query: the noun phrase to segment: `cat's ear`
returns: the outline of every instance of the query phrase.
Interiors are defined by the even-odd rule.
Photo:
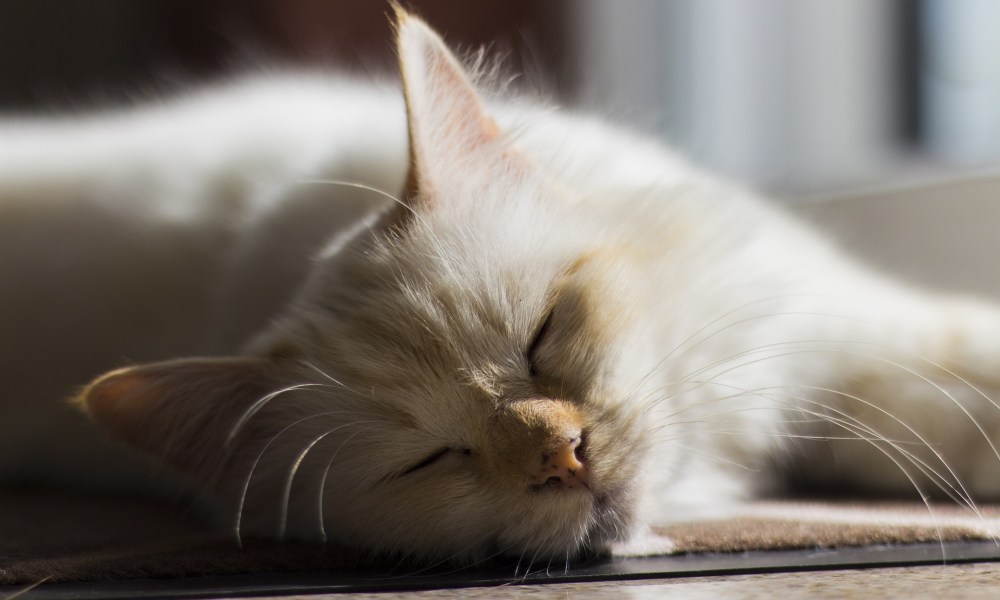
[[[228,433],[243,414],[273,388],[274,363],[266,358],[198,358],[170,361],[120,369],[104,375],[87,386],[74,400],[93,420],[107,429],[112,436],[146,454],[154,456],[171,467],[203,480],[215,476],[221,465]]]
[[[473,172],[486,161],[497,159],[501,149],[500,134],[496,124],[485,112],[481,100],[458,60],[449,51],[440,37],[422,21],[394,4],[397,20],[398,51],[400,71],[406,103],[410,154],[410,166],[407,180],[406,201],[413,207],[432,205],[437,197],[436,188],[452,185],[457,176]]]

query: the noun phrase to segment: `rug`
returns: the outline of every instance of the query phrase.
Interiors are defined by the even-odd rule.
[[[213,527],[197,516],[170,504],[110,495],[68,496],[46,491],[0,491],[0,585],[26,585],[43,580],[49,582],[100,581],[272,573],[359,572],[372,565],[344,548],[247,540],[239,547],[228,533]],[[659,527],[657,532],[672,541],[671,547],[649,548],[645,552],[683,554],[889,545],[992,540],[1000,533],[1000,507],[980,507],[979,514],[951,505],[929,507],[916,503],[778,501],[749,504],[734,517]]]

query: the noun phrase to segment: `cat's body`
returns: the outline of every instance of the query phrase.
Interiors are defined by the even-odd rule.
[[[985,397],[1000,388],[1000,313],[991,307],[914,292],[860,268],[802,225],[746,192],[703,175],[658,145],[585,118],[507,102],[483,111],[460,70],[425,25],[402,16],[400,50],[407,106],[395,90],[319,77],[287,77],[233,85],[181,102],[86,122],[4,126],[0,139],[0,317],[4,339],[0,399],[5,416],[0,425],[0,478],[144,483],[141,460],[115,471],[117,448],[89,454],[100,433],[59,402],[102,371],[136,362],[199,355],[244,357],[170,362],[114,372],[86,388],[79,401],[118,438],[165,461],[222,496],[236,531],[330,539],[372,551],[461,561],[498,554],[561,557],[630,540],[652,522],[679,519],[777,487],[788,470],[816,484],[849,483],[867,491],[898,493],[938,490],[957,497],[1000,495],[999,460],[991,446],[1000,411]]]

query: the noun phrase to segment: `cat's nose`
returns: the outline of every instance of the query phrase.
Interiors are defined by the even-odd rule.
[[[590,489],[592,479],[587,459],[587,436],[584,417],[578,407],[571,402],[540,397],[516,400],[505,404],[497,413],[491,429],[494,455],[503,472],[513,476],[512,483],[527,480],[528,488],[535,490],[551,488],[570,489]]]
[[[563,487],[569,489],[580,488],[589,488],[589,473],[582,454],[583,448],[583,434],[567,439],[561,443],[554,446],[541,454],[537,472],[532,478],[539,483],[535,485],[550,487]]]

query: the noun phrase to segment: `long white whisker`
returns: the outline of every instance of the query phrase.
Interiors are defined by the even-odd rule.
[[[526,546],[522,551],[515,566],[515,568],[513,576],[516,578],[518,575],[520,568],[520,566],[523,560],[525,552],[527,552]]]
[[[355,391],[347,385],[336,379],[321,369],[311,362],[307,361],[302,361],[299,363],[308,367],[313,370],[321,376],[331,382],[343,388],[353,392]]]
[[[939,540],[943,538],[932,507],[929,502],[927,495],[919,484],[904,466],[887,450],[881,447],[877,442],[887,443],[927,476],[934,483],[940,486],[942,480],[948,487],[952,486],[936,471],[929,467],[921,460],[853,417],[830,407],[813,401],[809,399],[789,394],[780,394],[799,401],[820,405],[824,410],[829,410],[841,414],[844,418],[838,418],[831,415],[810,410],[798,404],[787,404],[794,410],[804,412],[841,428],[857,436],[858,440],[865,441],[895,464],[909,481],[922,500],[929,514],[934,521]],[[968,500],[970,508],[980,519],[984,519],[972,502]],[[938,481],[927,472],[929,471],[937,476]],[[967,500],[967,496],[960,496],[963,500]],[[941,486],[942,490],[948,493],[947,489]],[[737,385],[728,387],[738,389]],[[950,470],[947,463],[942,463]],[[859,432],[867,434],[859,436]],[[958,498],[952,497],[958,503]],[[874,436],[874,440],[867,437]],[[960,484],[956,477],[956,483]],[[944,552],[943,541],[942,552]]]
[[[27,585],[21,589],[16,591],[10,595],[4,597],[2,600],[14,600],[23,596],[42,585],[51,579],[53,575],[47,575],[39,580]]]
[[[432,255],[445,268],[451,270],[450,262],[445,254],[445,247],[441,240],[434,234],[434,230],[423,216],[408,203],[397,197],[385,191],[363,183],[353,181],[315,178],[313,179],[301,179],[297,181],[301,185],[336,185],[368,191],[376,194],[407,210],[412,216],[436,242],[430,249],[433,253]]]
[[[487,562],[492,559],[503,555],[516,544],[512,543],[505,547],[500,549],[495,552],[484,557],[469,564],[462,565],[452,570],[443,572],[435,571],[432,576],[437,577],[457,573],[462,571]],[[406,578],[415,577],[428,571],[434,570],[442,565],[447,564],[453,561],[465,552],[458,551],[453,554],[434,563],[423,567],[416,571],[408,572],[401,576]],[[514,577],[518,576],[515,571]]]
[[[268,440],[258,453],[251,465],[248,475],[244,481],[238,502],[236,513],[236,521],[234,531],[237,544],[242,548],[241,528],[244,508],[246,498],[253,475],[257,468],[261,460],[271,445],[283,434],[292,428],[306,421],[317,418],[344,413],[344,411],[330,411],[308,416],[300,419],[286,426]]]
[[[922,447],[926,447],[944,467],[955,483],[953,484],[934,469],[930,468],[924,461],[915,456],[905,453],[911,458],[930,470],[936,478],[953,490],[961,498],[962,502],[952,496],[952,499],[959,503],[964,503],[974,512],[981,517],[971,498],[971,494],[965,489],[958,475],[951,467],[940,452],[927,440],[920,434],[901,419],[883,408],[858,396],[841,391],[817,386],[795,385],[790,387],[815,390],[838,395],[863,404],[883,414],[901,426],[918,440]],[[817,405],[860,423],[857,419],[848,415],[844,412],[805,398],[797,398]],[[900,451],[905,452],[898,444],[890,442]],[[951,496],[950,491],[941,489]]]
[[[951,401],[973,424],[986,441],[996,458],[1000,462],[1000,453],[993,441],[979,422],[955,396],[927,377],[908,367],[890,359],[875,354],[842,348],[805,348],[788,352],[782,352],[738,364],[715,374],[715,378],[738,369],[767,360],[800,354],[813,353],[838,353],[868,358],[880,361],[913,375],[933,387]],[[838,340],[806,340],[808,341],[786,342],[770,344],[741,352],[701,368],[683,379],[687,380],[737,357],[784,346],[810,344],[860,345],[886,348],[882,345],[865,342],[858,342]],[[964,383],[1000,410],[996,403],[980,390],[961,377],[937,363],[915,354],[907,353],[913,358],[940,369]]]
[[[844,349],[828,349],[827,351],[853,355],[878,360],[904,371],[920,379],[937,390],[947,398],[966,415],[987,442],[997,460],[1000,461],[1000,453],[989,435],[978,421],[955,396],[927,377],[895,361],[874,354]],[[921,357],[916,357],[934,366],[941,368],[938,364]],[[978,391],[974,386],[973,390]]]
[[[691,445],[678,443],[672,440],[663,440],[670,441],[672,446],[705,456],[721,463],[729,464],[744,470],[754,472],[759,470],[728,458],[711,453],[703,449]],[[717,433],[712,430],[699,430],[698,434],[709,433]]]
[[[822,298],[832,300],[847,301],[847,299],[834,296],[818,294],[779,294],[748,302],[726,312],[707,323],[683,340],[673,348],[649,370],[649,372],[639,379],[636,385],[640,385],[669,360],[676,352],[710,327],[729,316],[754,305],[775,300],[796,297],[807,297]],[[789,312],[780,312],[759,315],[728,324],[716,330],[683,351],[681,355],[685,354],[719,334],[731,328],[747,321],[771,317],[783,316],[799,313]],[[854,320],[860,320],[853,317],[831,313],[800,313],[835,318],[842,318]]]
[[[282,499],[282,507],[280,515],[279,524],[278,539],[283,540],[285,536],[291,491],[295,476],[306,456],[313,447],[323,439],[336,432],[347,427],[358,425],[364,423],[371,423],[374,421],[355,421],[355,422],[344,424],[329,430],[315,437],[296,457],[292,464],[283,486]],[[325,544],[325,531],[323,531],[323,540]]]
[[[326,468],[322,470],[322,474],[319,484],[319,499],[318,503],[319,517],[319,529],[322,542],[325,545],[328,539],[325,524],[325,516],[324,505],[326,484],[329,472],[341,449],[356,436],[364,431],[372,429],[370,426],[359,430],[353,433],[341,443],[331,456],[327,463]]]
[[[336,185],[369,191],[378,195],[406,209],[416,218],[420,219],[421,217],[410,205],[397,197],[383,190],[369,185],[354,181],[327,179],[300,179],[296,182],[301,185]]]
[[[922,447],[926,447],[944,467],[952,479],[947,479],[921,459],[905,450],[901,445],[877,432],[854,417],[833,407],[809,398],[784,394],[787,396],[822,408],[835,413],[844,419],[849,419],[855,427],[861,427],[880,440],[890,444],[898,451],[903,454],[934,483],[957,503],[966,505],[977,514],[979,514],[969,493],[962,484],[961,480],[941,454],[927,440],[901,419],[879,406],[858,396],[838,390],[816,386],[798,385],[769,386],[753,390],[743,390],[738,386],[716,383],[718,385],[765,398],[772,397],[762,392],[769,390],[794,389],[809,389],[837,395],[859,402],[883,414],[900,425],[916,438]],[[799,405],[789,404],[788,406],[797,411],[812,415],[832,423],[830,415],[810,411]],[[951,489],[958,497],[954,496],[946,487]]]
[[[670,350],[664,358],[664,360],[668,359],[683,346],[712,326],[724,319],[740,311],[755,305],[780,299],[785,299],[795,297],[812,297],[847,301],[847,299],[834,296],[830,296],[818,294],[778,294],[747,302],[726,312],[705,324]],[[712,332],[709,336],[698,341],[696,345],[700,344],[722,331],[729,328],[732,324],[728,324],[717,331]],[[770,315],[761,315],[752,318],[761,318]],[[690,351],[690,347],[684,351]],[[775,313],[779,315],[786,313]]]
[[[302,383],[288,386],[267,394],[258,399],[246,410],[242,414],[234,423],[227,435],[224,444],[228,448],[236,437],[249,420],[255,415],[268,403],[279,396],[292,391],[320,387],[330,387],[326,385],[318,383]]]

